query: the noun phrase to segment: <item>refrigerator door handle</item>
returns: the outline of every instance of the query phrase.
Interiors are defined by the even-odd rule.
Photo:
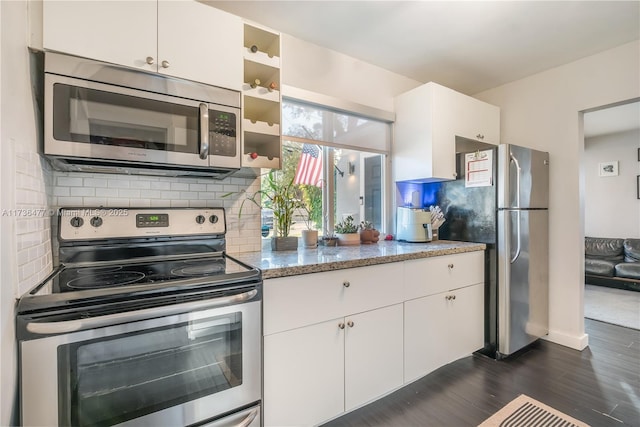
[[[521,220],[521,211],[517,209],[516,214],[516,223],[517,243],[516,250],[514,255],[510,262],[512,264],[518,259],[521,253],[521,228],[520,230],[521,224],[520,226]]]
[[[521,168],[517,159],[510,151],[510,156],[511,162],[515,163],[516,171],[516,198],[515,202],[516,214],[516,228],[517,242],[516,251],[513,257],[510,261],[511,265],[519,258],[521,251],[521,224],[520,201],[520,192],[521,172]]]

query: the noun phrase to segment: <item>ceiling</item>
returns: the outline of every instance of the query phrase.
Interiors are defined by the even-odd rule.
[[[424,83],[432,81],[470,95],[526,77],[632,41],[640,39],[640,1],[328,1],[236,1],[200,0],[216,7],[300,39],[328,48]],[[585,116],[585,137],[622,130],[640,127],[637,103],[631,106],[591,113]]]
[[[297,38],[334,50],[424,83],[432,81],[470,95],[609,49],[640,38],[640,1],[311,1],[223,1],[213,0],[204,2]]]

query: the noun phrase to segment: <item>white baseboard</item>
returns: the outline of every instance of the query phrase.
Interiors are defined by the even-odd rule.
[[[550,331],[548,335],[543,337],[542,338],[548,341],[561,345],[574,349],[581,351],[585,349],[588,345],[589,338],[588,334],[577,335],[569,335],[565,333],[557,331]]]

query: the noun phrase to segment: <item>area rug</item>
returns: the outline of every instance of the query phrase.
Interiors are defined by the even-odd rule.
[[[640,292],[586,284],[585,286],[584,303],[584,313],[585,317],[591,319],[635,329],[640,329]]]
[[[513,400],[480,425],[479,427],[528,427],[532,426],[541,427],[589,427],[589,425],[584,423],[550,407],[528,396],[522,394]]]

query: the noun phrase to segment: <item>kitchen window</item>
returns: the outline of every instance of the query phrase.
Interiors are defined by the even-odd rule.
[[[386,166],[390,143],[391,127],[388,122],[295,100],[285,99],[282,106],[282,132],[283,156],[282,169],[277,173],[284,174],[286,179],[294,178],[300,189],[300,196],[311,209],[311,227],[320,231],[319,235],[326,235],[333,230],[335,223],[351,215],[357,224],[364,220],[372,222],[377,229],[384,231],[386,222],[385,199]],[[299,236],[306,227],[306,211],[296,212],[291,234]],[[266,207],[262,212],[263,226],[263,237],[272,236],[270,211]]]

